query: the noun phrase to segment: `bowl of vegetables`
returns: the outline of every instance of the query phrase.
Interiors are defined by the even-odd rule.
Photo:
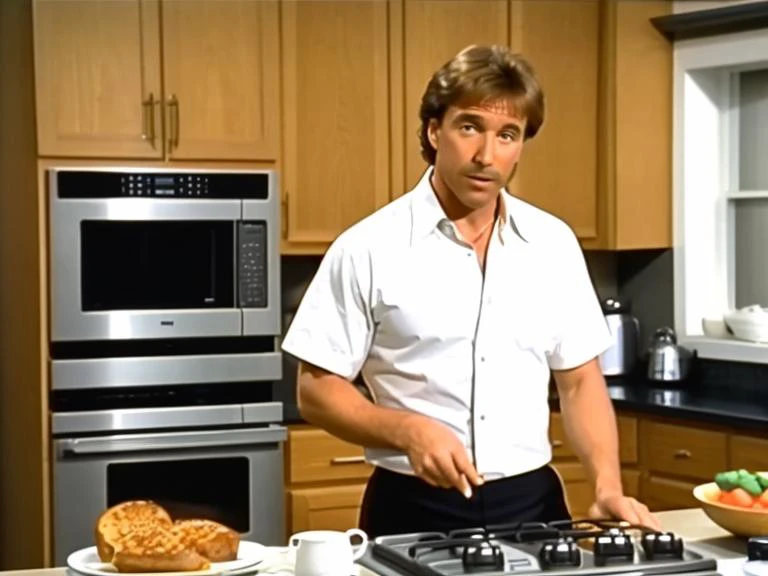
[[[751,472],[744,469],[723,472],[716,474],[713,482],[697,486],[692,493],[701,504],[702,508],[710,519],[724,529],[737,536],[748,538],[754,536],[768,535],[768,472]]]

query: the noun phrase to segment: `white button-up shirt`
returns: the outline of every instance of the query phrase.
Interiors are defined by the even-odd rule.
[[[447,218],[431,186],[429,169],[414,189],[343,232],[329,248],[305,294],[282,344],[283,351],[352,381],[361,373],[377,405],[423,413],[447,425],[460,438],[479,473],[489,479],[518,474],[547,464],[551,459],[548,398],[550,370],[576,367],[599,355],[610,345],[610,335],[575,235],[563,221],[502,191],[503,204],[490,241],[483,275],[476,255]],[[393,450],[365,449],[369,462],[398,472],[413,473],[406,455]]]

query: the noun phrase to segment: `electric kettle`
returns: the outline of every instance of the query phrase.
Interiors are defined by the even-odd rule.
[[[601,302],[602,309],[612,338],[612,345],[600,355],[599,360],[603,375],[610,376],[622,375],[631,373],[635,366],[638,355],[639,323],[637,319],[630,314],[630,303],[621,302],[614,298],[609,298]]]
[[[689,374],[695,354],[689,350],[677,344],[677,340],[674,330],[668,326],[656,330],[652,338],[648,351],[647,379],[654,381],[671,382],[685,380]]]

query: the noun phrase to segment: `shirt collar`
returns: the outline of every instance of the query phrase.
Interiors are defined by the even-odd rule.
[[[411,204],[412,220],[411,245],[424,238],[436,230],[452,230],[452,224],[446,215],[438,200],[430,180],[434,168],[430,165],[411,192]],[[523,241],[527,242],[520,229],[512,213],[514,209],[512,196],[503,188],[501,194],[502,202],[500,208],[498,227],[499,236],[502,243],[512,234]]]

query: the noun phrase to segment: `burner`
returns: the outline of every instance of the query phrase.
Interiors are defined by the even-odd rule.
[[[616,528],[612,528],[595,537],[594,544],[594,561],[596,566],[604,566],[610,562],[632,562],[634,559],[634,548],[631,537],[620,529]]]
[[[477,572],[499,571],[504,569],[504,556],[500,546],[486,541],[479,541],[478,544],[473,544],[465,546],[462,556],[462,564],[467,573]]]
[[[646,559],[651,560],[674,558],[683,559],[683,542],[681,538],[677,537],[672,532],[662,533],[656,533],[652,532],[643,534],[642,539],[642,545]]]
[[[547,541],[542,544],[539,553],[539,558],[542,568],[555,568],[567,566],[580,566],[581,562],[581,551],[572,537],[561,537],[554,541]]]

